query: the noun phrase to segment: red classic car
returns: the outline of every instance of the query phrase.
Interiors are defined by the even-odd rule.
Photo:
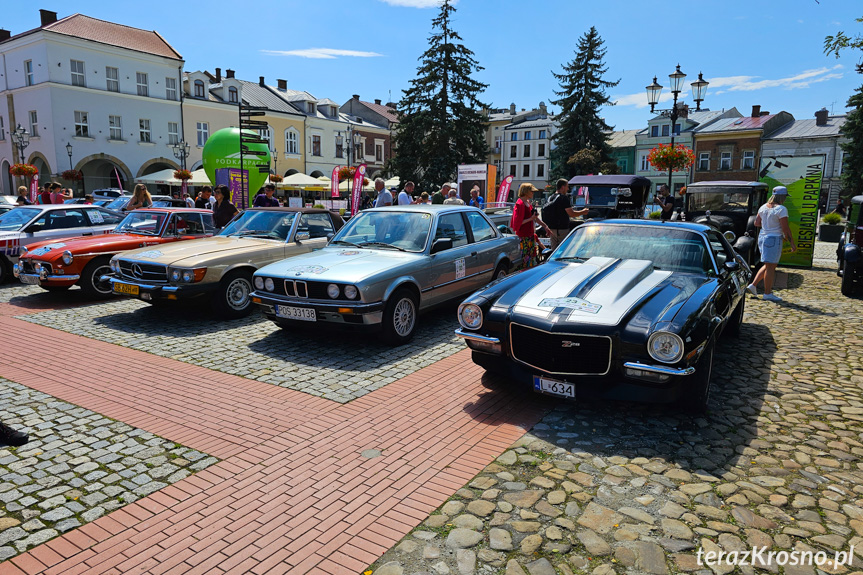
[[[100,236],[63,238],[32,244],[22,249],[19,261],[15,266],[13,272],[23,283],[39,285],[50,292],[64,290],[79,284],[87,295],[94,298],[111,296],[112,290],[110,283],[101,281],[102,276],[110,273],[109,263],[112,256],[124,251],[171,242],[212,236],[215,232],[212,211],[203,209],[179,208],[152,208],[136,210],[128,214],[111,233]]]

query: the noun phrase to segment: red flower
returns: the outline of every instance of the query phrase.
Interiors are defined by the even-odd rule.
[[[77,170],[67,170],[61,173],[61,177],[66,180],[71,181],[79,181],[83,180],[84,176],[82,172]]]
[[[688,169],[695,161],[695,156],[692,150],[681,144],[675,146],[660,144],[650,151],[647,158],[649,163],[655,168],[660,171],[682,171]]]
[[[33,165],[29,164],[24,164],[21,163],[10,166],[9,171],[11,175],[15,176],[32,177],[38,173],[38,169]]]
[[[174,171],[173,175],[175,179],[182,180],[188,180],[193,178],[192,173],[188,170],[179,169]]]

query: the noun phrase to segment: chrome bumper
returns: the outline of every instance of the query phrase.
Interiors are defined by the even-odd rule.
[[[624,368],[636,369],[644,371],[666,375],[677,376],[687,376],[692,374],[696,371],[694,367],[690,367],[681,369],[662,366],[655,366],[643,364],[636,362],[628,362],[624,363]]]
[[[21,273],[19,264],[15,264],[13,267],[13,276],[19,279],[22,283],[32,285],[40,285],[44,281],[65,281],[76,282],[80,279],[80,275],[50,275],[45,272],[39,274],[33,273]]]
[[[469,332],[465,332],[461,329],[455,330],[455,335],[461,338],[468,340],[491,344],[500,344],[500,340],[496,338],[489,337]]]

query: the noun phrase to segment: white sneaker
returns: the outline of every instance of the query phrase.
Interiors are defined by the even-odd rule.
[[[777,296],[772,293],[768,293],[770,294],[764,294],[763,297],[764,301],[780,302],[784,300],[781,297]]]
[[[749,284],[746,288],[747,291],[757,298],[758,294],[756,286],[752,284]]]

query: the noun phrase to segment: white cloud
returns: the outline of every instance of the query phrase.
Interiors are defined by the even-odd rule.
[[[276,50],[260,50],[265,54],[279,56],[293,56],[314,59],[335,59],[339,57],[359,57],[363,58],[376,57],[380,57],[384,55],[374,52],[348,50],[325,48],[310,48],[304,49],[284,51]]]
[[[763,79],[757,76],[739,76],[708,78],[709,83],[708,94],[719,95],[729,92],[754,91],[769,88],[776,88],[790,90],[807,88],[814,84],[836,79],[842,78],[844,74],[838,71],[844,66],[836,65],[831,68],[825,67],[807,70],[789,77],[774,79]],[[634,106],[638,108],[644,108],[648,106],[645,91],[640,93],[617,96],[612,98],[618,106]],[[673,97],[667,88],[661,92],[660,103],[671,101]]]
[[[442,0],[380,0],[386,3],[395,6],[419,8],[427,8],[438,7],[442,4]],[[451,1],[450,4],[456,4],[458,1]]]

